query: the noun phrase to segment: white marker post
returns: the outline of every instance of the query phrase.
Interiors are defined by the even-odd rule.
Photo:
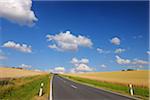
[[[53,82],[53,79],[54,75],[52,75],[50,81],[50,96],[49,100],[52,100],[52,94],[53,96],[52,91],[52,90],[53,86],[52,88],[53,84],[52,86]]]
[[[129,84],[129,90],[131,95],[133,96],[133,88],[132,84]]]
[[[39,92],[39,96],[42,96],[43,89],[44,83],[41,83],[40,91]]]

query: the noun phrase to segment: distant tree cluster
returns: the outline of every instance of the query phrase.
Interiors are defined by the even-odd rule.
[[[22,69],[24,68],[18,67],[12,67],[11,68],[18,69]]]
[[[124,70],[120,70],[123,71],[135,71],[135,69],[122,69]]]

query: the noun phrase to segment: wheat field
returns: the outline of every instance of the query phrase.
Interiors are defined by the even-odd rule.
[[[0,67],[0,79],[3,78],[13,78],[22,77],[31,76],[43,74],[47,74],[44,72],[33,71],[29,70],[21,69],[12,68]]]
[[[78,77],[91,79],[101,81],[115,83],[126,85],[131,84],[142,87],[148,87],[150,85],[149,82],[150,77],[149,79],[150,74],[149,76],[149,71],[145,70],[140,70],[138,71],[126,71],[110,72],[97,72],[91,73],[71,74],[65,74],[67,75],[74,76]]]

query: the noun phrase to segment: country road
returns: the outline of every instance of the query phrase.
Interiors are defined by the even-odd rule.
[[[53,99],[51,100],[134,100],[132,99],[131,98],[119,95],[109,92],[103,91],[105,90],[98,89],[84,85],[76,83],[67,79],[61,77],[56,75],[54,75],[53,80],[52,90],[53,94],[52,97]]]

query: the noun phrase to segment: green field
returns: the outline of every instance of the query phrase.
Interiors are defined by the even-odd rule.
[[[78,77],[66,75],[60,75],[62,76],[72,80],[76,82],[80,82],[79,83],[88,85],[98,88],[100,88],[116,92],[127,95],[129,95],[129,90],[128,85],[117,84],[108,82],[101,81],[92,79]],[[145,87],[134,87],[134,96],[139,98],[147,100],[149,97],[149,89]]]
[[[19,78],[4,79],[0,79],[0,99],[17,100],[39,100],[37,99],[42,100],[40,99],[44,100],[47,100],[49,95],[48,96],[49,92],[49,82],[50,78],[48,77],[51,76],[47,74],[45,75],[41,75],[29,77]],[[40,88],[40,84],[43,82],[44,83],[43,92],[43,96],[39,97],[38,98],[38,93]]]

